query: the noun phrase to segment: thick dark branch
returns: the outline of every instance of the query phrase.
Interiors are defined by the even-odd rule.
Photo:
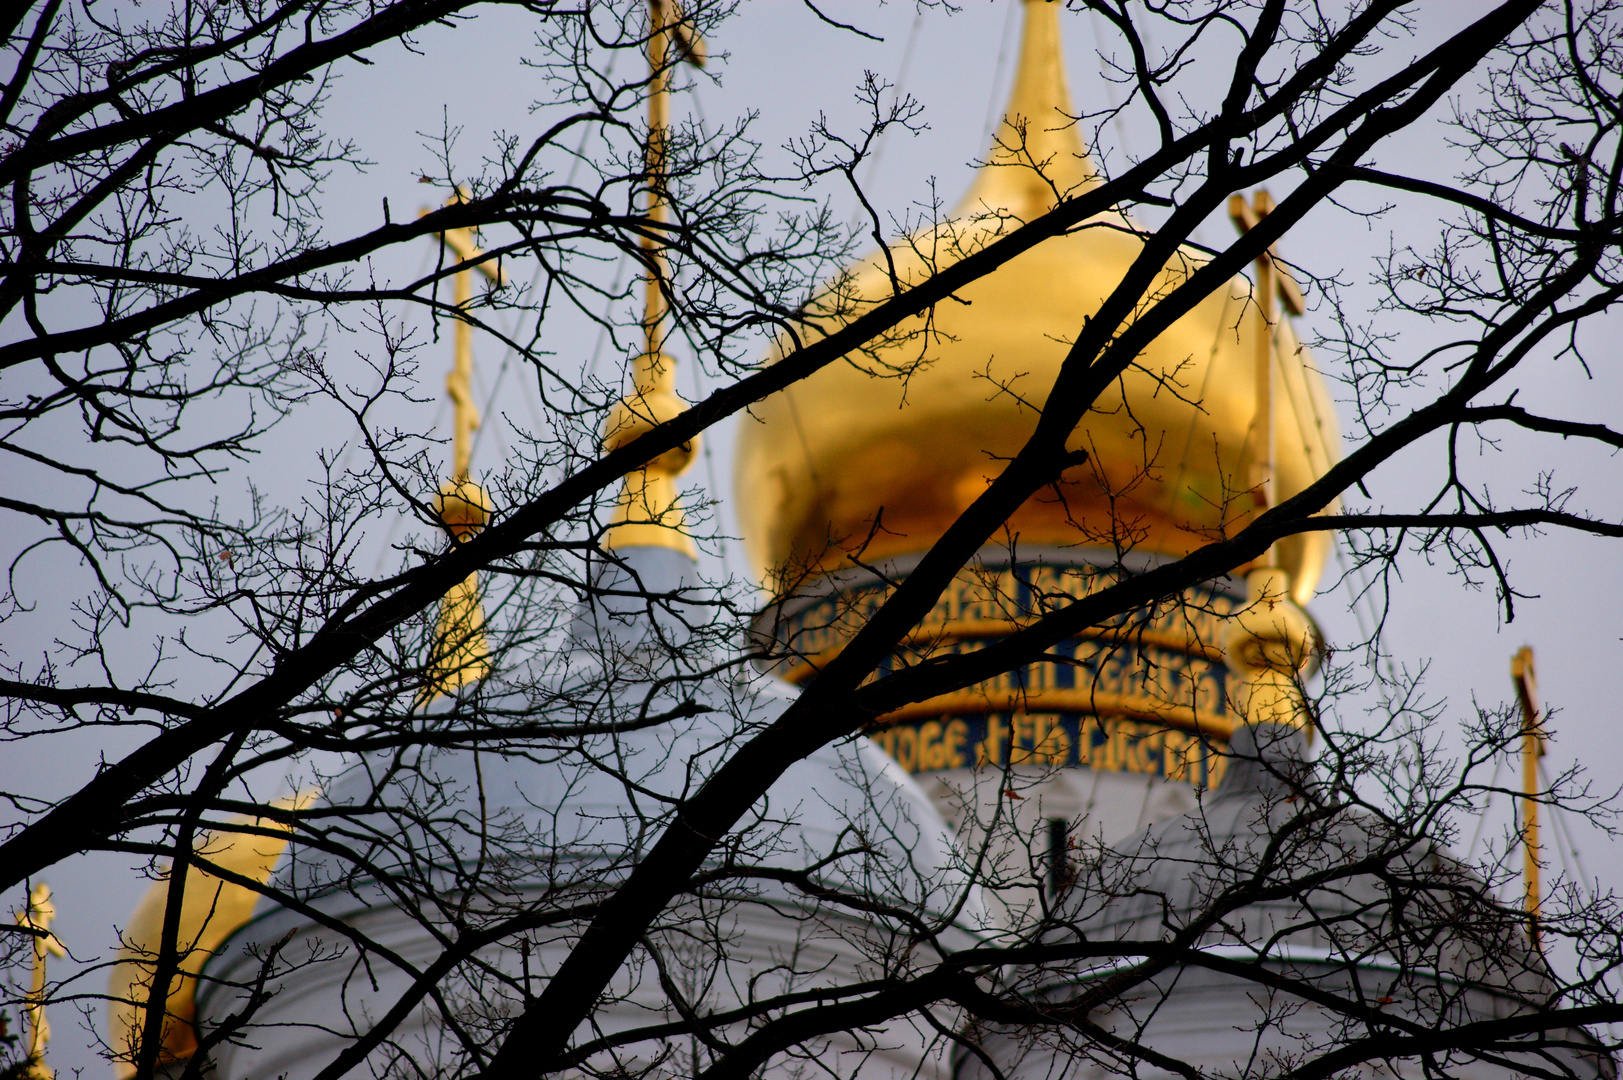
[[[35,703],[69,710],[81,705],[110,706],[131,713],[141,710],[188,719],[201,719],[210,715],[211,710],[193,703],[146,692],[106,687],[61,687],[0,678],[0,695],[18,701]]]
[[[1359,513],[1312,517],[1298,523],[1289,532],[1389,530],[1398,529],[1426,531],[1435,530],[1471,530],[1492,529],[1502,531],[1548,526],[1564,528],[1610,538],[1623,537],[1623,525],[1547,509],[1527,509],[1480,513]]]
[[[300,45],[253,74],[155,110],[135,113],[112,122],[59,136],[63,126],[99,107],[113,103],[126,87],[116,84],[102,91],[66,97],[41,120],[41,124],[27,140],[0,159],[0,185],[9,184],[37,170],[84,155],[104,153],[124,144],[158,139],[168,143],[211,122],[217,122],[245,108],[277,88],[294,83],[314,71],[448,17],[478,0],[400,0],[336,36]]]
[[[1545,239],[1576,243],[1623,243],[1623,235],[1616,231],[1619,221],[1599,222],[1594,228],[1581,230],[1556,227],[1527,218],[1506,209],[1493,201],[1460,188],[1357,165],[1337,164],[1331,167],[1348,179],[1424,195],[1458,205],[1527,234]]]
[[[33,74],[34,64],[51,28],[61,0],[47,0],[39,16],[32,34],[19,59],[11,79],[0,96],[0,129],[7,124],[25,86]],[[15,17],[19,22],[29,5],[18,0],[14,9]],[[4,36],[10,38],[9,29]]]
[[[1576,1029],[1586,1025],[1615,1023],[1623,1019],[1623,1003],[1546,1010],[1444,1027],[1422,1034],[1379,1033],[1355,1041],[1331,1051],[1286,1073],[1285,1080],[1323,1080],[1364,1062],[1400,1058],[1412,1058],[1453,1050],[1464,1050],[1474,1055],[1535,1052],[1540,1044],[1527,1038],[1555,1030]]]
[[[1504,405],[1471,407],[1461,411],[1460,418],[1461,423],[1479,423],[1491,421],[1507,421],[1529,430],[1593,440],[1618,448],[1623,448],[1623,434],[1612,430],[1603,424],[1590,424],[1545,417],[1530,413],[1518,406]]]

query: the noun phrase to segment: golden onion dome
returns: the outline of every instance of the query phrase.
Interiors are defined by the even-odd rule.
[[[928,549],[1026,440],[1077,330],[1122,278],[1143,245],[1120,213],[1102,216],[1033,248],[896,331],[887,341],[844,359],[758,405],[741,428],[735,461],[736,499],[747,550],[762,577],[840,570],[860,547],[865,562]],[[1039,493],[1009,521],[1020,546],[1121,546],[1176,557],[1237,526],[1256,513],[1250,486],[1259,339],[1267,334],[1246,278],[1236,277],[1162,333],[1076,429],[1071,447],[1090,450],[1090,465],[1068,473],[1059,493]],[[886,259],[870,255],[828,292],[826,326],[850,318],[892,295],[891,266],[903,285],[1045,213],[1060,197],[1100,183],[1079,137],[1064,78],[1056,4],[1027,0],[1020,64],[1001,131],[963,202],[943,225],[892,245]],[[1275,327],[1275,486],[1281,500],[1303,489],[1337,460],[1339,439],[1327,387],[1285,321]],[[1326,533],[1282,540],[1276,551],[1299,603],[1312,595],[1332,543]],[[1166,269],[1151,295],[1172,287],[1206,259],[1187,247]]]
[[[178,971],[168,990],[158,1061],[160,1067],[186,1061],[199,1049],[194,1023],[197,980],[206,961],[240,928],[250,920],[261,894],[251,888],[217,876],[194,864],[188,867],[177,929]],[[152,884],[132,914],[121,935],[122,949],[110,976],[109,1035],[116,1080],[128,1080],[137,1074],[136,1062],[159,949],[163,936],[170,882],[167,873]],[[230,824],[261,831],[252,833],[234,832],[229,827],[203,836],[197,845],[199,855],[229,873],[262,884],[268,881],[288,843],[288,825],[275,819],[238,816]],[[301,810],[312,804],[320,794],[313,788],[270,804],[280,810]]]

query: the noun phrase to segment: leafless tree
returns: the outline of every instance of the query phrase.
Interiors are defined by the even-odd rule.
[[[1261,724],[1235,739],[1230,777],[1193,814],[1122,845],[1081,844],[1063,881],[1050,882],[997,815],[947,838],[859,734],[895,710],[1017,671],[1088,632],[1166,612],[1294,535],[1331,530],[1378,579],[1413,557],[1442,557],[1515,599],[1495,538],[1559,528],[1618,538],[1623,525],[1552,481],[1523,493],[1469,472],[1456,450],[1506,427],[1616,450],[1618,430],[1523,409],[1513,389],[1529,366],[1581,353],[1579,330],[1618,302],[1623,215],[1623,12],[1604,0],[1499,3],[1412,57],[1408,9],[1384,0],[1335,11],[1297,2],[1092,3],[1129,108],[1153,119],[1152,144],[1030,221],[1003,217],[988,243],[939,245],[884,298],[858,305],[843,269],[883,221],[847,228],[827,208],[884,130],[919,124],[916,106],[868,82],[865,131],[811,131],[786,176],[766,167],[747,125],[675,124],[659,142],[661,214],[648,207],[645,49],[677,66],[698,37],[725,44],[727,4],[588,4],[438,0],[191,3],[117,9],[47,0],[7,9],[0,163],[0,353],[7,551],[14,582],[51,545],[68,548],[84,574],[70,638],[44,645],[39,614],[5,593],[4,737],[14,742],[129,728],[138,744],[54,803],[11,794],[0,871],[9,890],[88,850],[168,861],[168,904],[220,880],[267,897],[257,928],[209,961],[198,1053],[164,1058],[165,1011],[149,1008],[118,1054],[137,1076],[191,1076],[296,1038],[278,1002],[316,994],[297,1022],[308,1075],[758,1074],[891,1068],[897,1046],[926,1045],[938,1068],[1003,1077],[1082,1068],[1202,1077],[1212,1066],[1155,1024],[1200,990],[1255,1007],[1249,1075],[1315,1077],[1356,1071],[1610,1077],[1623,941],[1614,901],[1559,885],[1536,920],[1499,900],[1514,837],[1465,863],[1448,849],[1495,786],[1481,774],[1520,734],[1509,713],[1470,717],[1461,760],[1437,748],[1439,716],[1388,686],[1384,716],[1345,715],[1337,693],[1362,669],[1333,664],[1303,712],[1321,739],[1310,761],[1300,731]],[[872,361],[874,378],[909,379],[879,347],[931,341],[930,312],[1034,247],[1110,216],[1143,250],[1098,310],[1078,313],[1066,360],[1023,447],[786,703],[759,685],[782,654],[739,646],[756,605],[746,582],[655,579],[604,541],[620,479],[833,363]],[[1336,280],[1314,282],[1334,330],[1316,345],[1361,418],[1343,457],[1303,490],[1153,565],[1120,556],[1107,582],[1018,611],[1014,631],[973,651],[914,649],[909,636],[1022,505],[1086,462],[1069,438],[1155,338],[1326,203],[1368,197],[1432,206],[1436,231],[1371,269],[1385,292],[1374,311],[1355,311]],[[416,219],[388,207],[352,232],[323,221],[324,180],[365,163],[365,144],[322,126],[341,66],[504,6],[529,19],[546,88],[530,131],[472,172],[447,137],[427,181],[459,197]],[[401,310],[437,327],[463,321],[513,349],[546,409],[488,485],[490,525],[443,539],[436,445],[393,410],[432,393]],[[546,350],[556,321],[591,318],[629,356],[647,327],[636,293],[611,273],[621,255],[660,283],[673,349],[703,370],[711,393],[627,438],[600,439],[632,369],[596,380]],[[351,418],[357,438],[325,447],[314,496],[285,505],[261,493],[258,452],[287,420],[322,408]],[[490,673],[445,696],[439,603],[477,573]],[[1458,176],[1390,172],[1379,151],[1441,107],[1467,166]],[[1448,454],[1435,496],[1409,507],[1336,502],[1380,471],[1428,459]],[[1290,193],[1233,244],[1193,256],[1195,230],[1238,192],[1267,184]],[[204,958],[172,917],[145,955],[147,1005],[194,977]],[[373,258],[463,228],[481,239],[471,257],[445,242],[430,273],[380,280]],[[1538,797],[1607,826],[1618,805],[1567,774]],[[220,837],[292,845],[266,879],[224,858]],[[1398,316],[1449,323],[1454,340],[1422,354],[1381,331]],[[457,272],[497,266],[496,283],[465,303],[446,295]],[[1035,896],[1014,920],[990,919],[987,896]],[[687,527],[701,545],[721,539],[693,496]],[[285,799],[292,774],[314,781],[320,797]],[[413,525],[392,548],[376,539],[399,517]],[[1093,525],[1120,550],[1134,543],[1114,522]],[[523,314],[528,336],[502,333],[503,312]],[[944,235],[928,214],[908,235]]]

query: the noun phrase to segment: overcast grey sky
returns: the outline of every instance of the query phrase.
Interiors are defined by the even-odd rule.
[[[706,78],[680,103],[714,125],[756,110],[756,137],[769,149],[804,131],[820,111],[854,131],[860,120],[851,94],[865,68],[878,72],[926,106],[927,133],[889,139],[864,177],[878,206],[898,214],[928,196],[931,177],[949,205],[963,191],[1000,110],[1018,39],[1017,4],[969,2],[958,15],[917,11],[910,5],[828,0],[820,8],[883,39],[875,42],[827,27],[791,0],[755,0],[713,41],[715,86]],[[1426,665],[1428,690],[1460,710],[1509,698],[1509,656],[1523,643],[1536,647],[1542,694],[1559,713],[1547,768],[1582,762],[1608,787],[1623,781],[1616,751],[1613,680],[1623,668],[1622,545],[1558,535],[1505,546],[1516,583],[1537,597],[1520,603],[1515,624],[1504,627],[1491,590],[1468,589],[1444,567],[1411,557],[1392,605],[1387,641],[1394,662],[1414,670]],[[459,151],[474,159],[489,150],[493,131],[531,131],[526,105],[540,91],[535,73],[519,64],[529,32],[519,14],[498,13],[424,35],[422,56],[398,49],[374,51],[372,67],[347,66],[327,118],[333,130],[354,133],[376,165],[360,176],[335,175],[326,200],[327,226],[334,234],[370,228],[387,196],[399,217],[431,199],[432,191],[416,183],[426,154],[416,133],[460,125]],[[1307,271],[1362,282],[1374,272],[1374,257],[1435,227],[1436,210],[1415,206],[1374,223],[1328,208],[1286,240],[1283,252]],[[146,885],[117,859],[98,855],[55,867],[47,877],[58,892],[60,936],[84,960],[107,955],[115,922],[128,914]],[[1570,363],[1537,366],[1519,401],[1532,408],[1579,421],[1616,421],[1623,383],[1615,356],[1623,327],[1615,322],[1591,331],[1593,379]],[[1617,518],[1623,503],[1617,465],[1608,457],[1517,439],[1483,464],[1513,487],[1531,483],[1539,469],[1555,468],[1563,484],[1579,484],[1585,506]],[[49,795],[87,777],[101,751],[116,757],[119,745],[70,744],[0,750],[0,785]],[[272,442],[272,453],[246,468],[277,498],[295,498],[316,467],[316,450],[346,439],[325,417],[297,417]],[[1071,91],[1080,109],[1100,108],[1120,93],[1102,78],[1089,18],[1063,15]],[[1387,166],[1447,177],[1448,158],[1436,126],[1426,126],[1385,150]],[[92,1078],[108,1075],[66,1009],[57,1007],[51,1059],[59,1074],[80,1067]],[[515,378],[494,400],[475,463],[490,468],[503,451],[503,411],[520,421],[531,406]],[[1362,636],[1346,590],[1332,590],[1309,605],[1332,645]],[[1574,829],[1586,869],[1612,886],[1623,885],[1623,850],[1580,826]],[[1408,466],[1370,484],[1375,502],[1407,506],[1436,473]],[[730,496],[729,430],[709,437],[706,460],[691,474],[726,501]],[[1418,43],[1397,48],[1406,57],[1474,8],[1462,3],[1424,5]],[[24,579],[42,605],[62,605],[65,593],[53,584],[63,565],[45,558]],[[544,339],[562,358],[583,364],[598,344],[578,327]],[[1126,122],[1107,128],[1103,154],[1147,149],[1150,135]],[[481,385],[490,388],[503,356],[496,343],[478,343]],[[1444,332],[1404,326],[1397,348],[1419,350]],[[437,387],[449,346],[425,355],[427,388]],[[421,268],[399,255],[379,272],[405,275]],[[1226,219],[1203,227],[1214,244],[1229,236]],[[39,649],[45,643],[6,641],[7,649]],[[1322,310],[1301,321],[1310,340]],[[417,422],[430,422],[439,406],[424,405]]]

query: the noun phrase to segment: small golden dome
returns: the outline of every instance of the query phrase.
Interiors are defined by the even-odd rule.
[[[488,524],[493,508],[489,495],[477,484],[463,477],[442,483],[434,499],[434,510],[446,531],[461,542],[470,539]]]
[[[188,867],[176,941],[181,960],[168,992],[158,1062],[160,1066],[188,1060],[199,1047],[194,1023],[197,979],[205,962],[238,929],[251,919],[260,893],[194,866]],[[152,884],[130,917],[122,935],[123,948],[110,976],[109,1037],[117,1080],[128,1080],[136,1074],[135,1060],[152,985],[157,950],[162,939],[169,887],[168,874]],[[227,829],[205,835],[196,847],[200,855],[226,871],[262,884],[268,881],[288,842],[288,836],[236,833]],[[240,816],[230,823],[271,833],[286,832],[287,825],[271,819]],[[278,809],[302,810],[314,802],[320,793],[309,789],[270,804]]]
[[[900,326],[889,341],[831,366],[756,406],[741,430],[734,464],[741,530],[756,570],[764,575],[839,570],[859,548],[864,562],[927,549],[1026,440],[1075,333],[1124,275],[1144,245],[1123,215],[1110,213],[1039,245],[920,317]],[[1091,463],[1068,473],[1059,493],[1038,493],[1008,523],[1022,546],[1123,546],[1176,557],[1236,526],[1255,512],[1249,481],[1259,323],[1248,280],[1236,277],[1164,332],[1076,429],[1071,446],[1090,450]],[[1057,4],[1026,0],[1026,25],[1015,85],[999,136],[962,204],[942,226],[893,245],[888,254],[903,285],[930,273],[928,252],[942,265],[979,248],[1052,207],[1059,197],[1100,183],[1076,130],[1062,66]],[[1334,411],[1323,380],[1285,322],[1276,336],[1275,475],[1278,498],[1287,498],[1321,475],[1339,457]],[[824,306],[832,325],[892,295],[888,261],[873,255],[859,265]],[[1300,602],[1311,596],[1332,545],[1328,535],[1315,533],[1280,542],[1277,555]],[[1170,289],[1206,260],[1187,248],[1164,270],[1151,295]]]

